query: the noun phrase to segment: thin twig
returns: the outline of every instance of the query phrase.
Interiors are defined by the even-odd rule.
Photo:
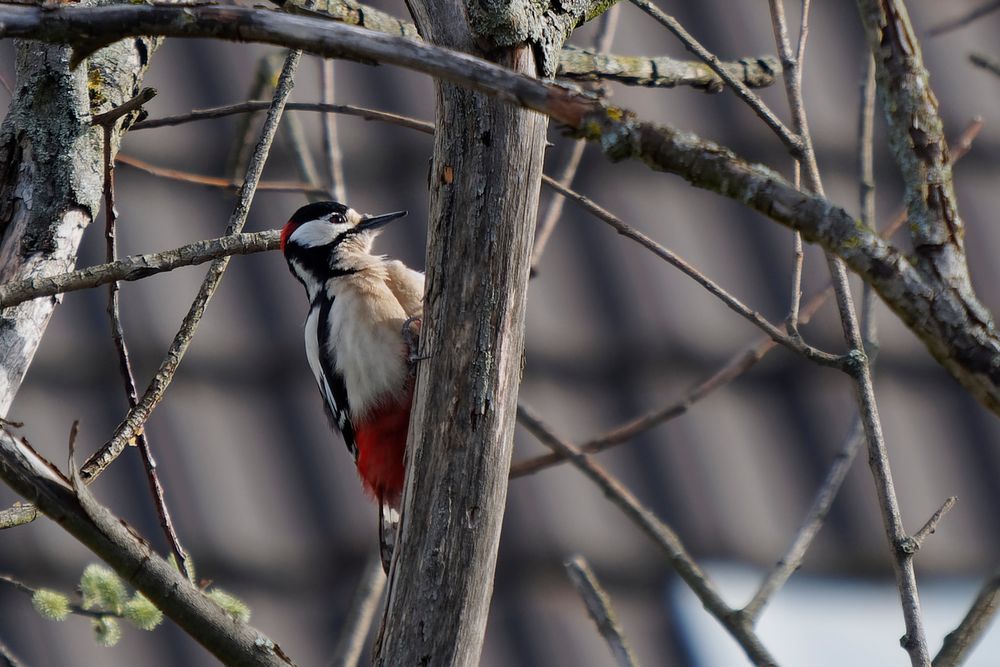
[[[134,112],[139,111],[143,105],[157,95],[157,90],[148,87],[143,89],[137,94],[125,102],[103,113],[93,116],[91,120],[91,124],[106,127],[114,125],[116,121],[127,114]]]
[[[286,106],[287,110],[333,113],[358,117],[364,120],[385,122],[431,134],[434,128],[432,123],[382,111],[349,105],[318,103],[289,102]],[[232,115],[245,114],[270,109],[270,102],[251,100],[244,102],[206,109],[194,110],[187,113],[145,120],[135,124],[129,129],[133,131],[149,129],[166,126],[174,126],[196,121],[221,118]]]
[[[1000,60],[980,52],[974,52],[969,55],[970,61],[975,65],[993,73],[994,74],[1000,77]]]
[[[980,18],[1000,8],[1000,0],[994,0],[975,9],[957,18],[946,21],[928,30],[927,35],[930,37],[935,37],[960,28],[970,24]]]
[[[799,528],[785,552],[765,578],[753,597],[742,610],[752,623],[756,623],[761,613],[773,597],[800,566],[815,537],[819,532],[864,440],[864,434],[861,423],[857,421],[842,449],[838,454],[819,488],[811,506]]]
[[[915,549],[921,548],[928,537],[936,531],[938,525],[942,519],[954,506],[957,502],[958,498],[954,496],[949,496],[939,508],[928,520],[911,538],[911,543]]]
[[[142,429],[143,425],[166,391],[187,349],[209,301],[216,289],[228,265],[229,257],[224,257],[213,261],[193,303],[156,374],[136,407],[131,410],[110,441],[91,457],[81,469],[81,478],[91,480],[103,471]],[[272,107],[268,114],[248,168],[247,175],[236,206],[227,224],[226,235],[238,234],[246,221],[249,209],[288,96],[292,88],[292,80],[301,57],[301,50],[290,50],[286,59],[275,92]]]
[[[241,186],[243,182],[228,179],[204,175],[155,165],[135,157],[119,153],[116,157],[116,162],[139,170],[154,176],[171,180],[199,185],[237,191]],[[321,187],[299,182],[261,181],[257,186],[257,191],[286,192],[302,192],[308,194],[322,194],[326,191]]]
[[[656,242],[582,195],[563,186],[547,176],[543,176],[543,181],[553,189],[580,204],[595,216],[613,228],[620,234],[635,241],[690,277],[730,308],[766,333],[778,343],[816,363],[836,368],[842,368],[844,359],[813,347],[798,339],[784,333],[759,313],[751,309],[673,252]]]
[[[963,663],[967,654],[981,639],[1000,606],[1000,567],[998,567],[984,583],[969,610],[959,625],[945,637],[942,647],[933,660],[933,667],[954,667]]]
[[[370,558],[366,564],[343,625],[330,663],[331,667],[356,667],[363,652],[368,635],[386,584],[386,578],[379,555]]]
[[[113,113],[131,104],[137,111],[143,102],[133,103],[144,96],[140,94],[119,107],[99,116],[103,131],[104,198],[106,250],[108,264],[117,261],[117,239],[116,234],[117,212],[115,199],[114,160],[112,154],[112,131],[118,120],[125,113]],[[187,555],[180,541],[172,521],[146,432],[140,432],[136,439],[144,465],[147,480],[161,526],[182,573],[188,572]],[[129,409],[133,409],[137,402],[137,390],[120,314],[120,295],[118,281],[108,283],[109,293],[107,311],[110,319],[112,339],[117,355]],[[156,92],[146,88],[145,100],[150,99]]]
[[[660,409],[649,413],[581,445],[581,449],[587,453],[596,453],[624,443],[664,422],[685,414],[691,406],[714,391],[724,386],[751,368],[777,345],[768,335],[751,344],[736,354],[719,369],[692,389],[682,398]],[[549,453],[514,463],[509,476],[513,479],[562,463],[566,460],[557,453]],[[952,154],[952,164],[956,163],[967,154],[984,125],[982,119],[977,116],[966,127],[954,143]],[[800,313],[800,324],[806,324],[832,294],[832,283],[807,300]],[[901,206],[880,234],[887,240],[903,227],[907,219],[907,210],[905,206]],[[874,326],[874,319],[866,316],[866,349],[874,349],[867,339],[869,334],[874,341],[874,331],[868,328]],[[867,292],[865,313],[874,309],[874,294]]]
[[[343,158],[338,137],[337,120],[336,114],[332,112],[322,114],[322,135],[324,152],[329,176],[328,188],[333,192],[335,201],[346,202],[346,184],[343,166]],[[321,101],[325,104],[333,105],[335,98],[335,61],[331,59],[321,59]]]
[[[0,666],[5,667],[27,667],[25,663],[19,659],[17,657],[10,648],[6,646],[2,640],[0,640]]]
[[[633,667],[638,664],[625,640],[607,593],[600,584],[586,560],[579,554],[564,563],[569,579],[583,600],[590,616],[596,625],[599,632],[606,641],[617,664],[621,667]]]
[[[538,267],[547,244],[559,221],[565,200],[563,196],[556,193],[552,197],[540,224],[533,244],[530,265],[531,276],[537,275]],[[597,33],[594,39],[594,48],[599,55],[610,50],[618,20],[621,4],[616,4],[601,17]],[[579,167],[587,142],[581,138],[573,142],[570,152],[558,173],[556,180],[565,187],[570,187]]]
[[[781,0],[770,0],[769,4],[774,36],[781,60],[786,92],[797,133],[801,136],[808,131],[801,92],[803,62],[808,31],[809,0],[804,0],[802,10],[797,49],[793,54],[788,34],[783,7]],[[787,330],[794,336],[798,336],[801,285],[804,257],[801,234],[796,230],[793,239],[793,265],[791,287],[791,295]],[[795,156],[794,184],[796,188],[801,189],[801,160],[809,157],[808,146],[804,146],[806,150],[803,156]]]
[[[93,618],[100,618],[106,616],[113,616],[121,618],[122,614],[111,611],[102,611],[87,609],[78,603],[68,600],[68,610],[72,613],[76,615]],[[19,591],[32,597],[38,590],[27,585],[10,575],[0,574],[0,581],[6,582]]]
[[[733,89],[734,93],[748,105],[775,133],[795,157],[801,156],[804,149],[802,140],[784,125],[758,96],[723,66],[722,62],[684,29],[678,21],[647,0],[631,0],[631,2],[664,26],[682,42],[687,49],[699,57],[715,71],[723,81]]]
[[[766,577],[752,599],[744,608],[743,612],[755,622],[772,597],[801,565],[808,550],[822,526],[864,439],[861,421],[857,419],[847,440],[824,479],[803,522],[785,553]],[[860,194],[863,224],[870,226],[874,225],[873,133],[875,89],[873,60],[869,59],[868,71],[862,83],[858,140]],[[866,286],[864,294],[863,313],[865,349],[871,351],[877,348],[876,329],[874,314],[874,292]],[[779,5],[777,13],[772,0],[772,18],[778,14],[776,25],[783,25],[784,17]],[[800,60],[802,43],[800,39]]]
[[[517,411],[519,422],[546,446],[561,454],[599,487],[606,497],[631,520],[667,554],[669,564],[688,585],[702,603],[706,610],[718,620],[736,640],[754,663],[758,665],[777,665],[776,661],[763,645],[750,625],[740,613],[727,605],[716,589],[714,584],[687,551],[677,534],[645,507],[618,481],[577,448],[558,436],[538,419],[526,406],[519,404]]]
[[[136,281],[149,276],[187,266],[197,265],[223,257],[240,254],[250,254],[278,249],[280,232],[276,229],[267,231],[239,234],[201,241],[163,252],[130,256],[109,264],[101,264],[70,272],[39,279],[27,279],[0,285],[0,308],[6,308],[33,299],[96,287],[114,281]]]

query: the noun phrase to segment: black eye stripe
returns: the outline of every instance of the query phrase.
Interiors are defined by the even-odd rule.
[[[343,232],[336,236],[332,242],[332,245],[335,246],[339,244],[348,237],[356,234],[363,230],[356,226]]]

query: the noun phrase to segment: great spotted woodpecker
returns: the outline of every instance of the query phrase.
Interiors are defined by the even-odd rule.
[[[424,276],[401,262],[371,253],[372,243],[383,225],[407,214],[403,211],[376,216],[362,215],[338,202],[317,202],[299,208],[282,229],[280,245],[292,274],[304,285],[310,305],[304,328],[307,359],[318,384],[331,425],[340,432],[353,457],[365,489],[379,503],[379,530],[382,559],[387,572],[391,557],[404,478],[404,455],[413,391],[414,336],[422,307]]]

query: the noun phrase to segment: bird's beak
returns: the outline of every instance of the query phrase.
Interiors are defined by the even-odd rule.
[[[394,220],[403,217],[407,215],[407,211],[404,210],[375,216],[364,216],[355,229],[367,231],[377,229]]]

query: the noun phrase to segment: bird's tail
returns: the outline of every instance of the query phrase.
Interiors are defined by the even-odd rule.
[[[384,571],[388,575],[397,540],[400,516],[398,511],[387,503],[379,502],[379,535],[380,555]]]

